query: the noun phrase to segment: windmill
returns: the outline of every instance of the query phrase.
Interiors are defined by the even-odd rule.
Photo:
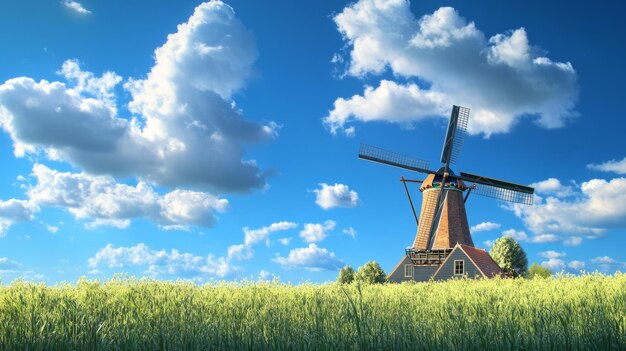
[[[454,276],[480,276],[491,277],[502,274],[500,268],[493,260],[486,251],[475,248],[470,233],[465,208],[465,203],[471,193],[511,202],[532,205],[534,189],[530,187],[496,179],[465,172],[454,173],[449,164],[457,162],[467,131],[470,109],[454,105],[442,148],[441,160],[442,166],[436,171],[431,170],[427,161],[409,157],[366,144],[361,144],[359,150],[359,158],[416,172],[428,174],[424,180],[412,180],[401,177],[418,227],[413,245],[405,249],[405,256],[388,277],[394,281],[411,280],[445,279]],[[420,190],[423,195],[419,219],[416,213],[406,182],[413,183],[421,183]]]

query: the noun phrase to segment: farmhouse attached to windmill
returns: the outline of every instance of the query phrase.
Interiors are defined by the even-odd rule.
[[[512,202],[532,205],[534,189],[530,187],[473,174],[461,172],[457,175],[450,168],[450,163],[456,163],[466,133],[469,116],[469,109],[454,105],[442,149],[441,161],[444,165],[436,171],[431,171],[427,161],[412,158],[369,145],[361,144],[359,152],[359,158],[426,174],[426,178],[422,180],[411,180],[401,177],[418,227],[413,245],[405,249],[405,255],[387,278],[394,282],[409,281],[445,280],[450,278],[466,276],[472,278],[479,277],[490,278],[503,275],[503,271],[486,251],[475,247],[470,232],[465,207],[465,203],[472,192],[476,194]],[[420,191],[423,195],[419,219],[418,220],[406,182],[413,183],[421,183]]]

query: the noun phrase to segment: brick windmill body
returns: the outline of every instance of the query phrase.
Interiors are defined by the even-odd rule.
[[[424,180],[412,180],[401,177],[418,227],[412,246],[406,248],[404,256],[388,277],[392,281],[400,282],[410,280],[419,281],[448,279],[456,276],[481,277],[490,278],[504,274],[501,269],[485,250],[475,248],[468,225],[465,204],[470,193],[496,198],[502,200],[532,205],[534,189],[530,187],[473,174],[461,172],[457,175],[450,168],[450,163],[456,163],[466,133],[469,116],[469,109],[453,105],[452,112],[443,146],[441,161],[444,165],[436,171],[431,171],[427,161],[412,158],[368,145],[362,144],[359,151],[359,158],[409,170],[428,174]],[[406,183],[421,183],[420,190],[423,196],[419,220]]]

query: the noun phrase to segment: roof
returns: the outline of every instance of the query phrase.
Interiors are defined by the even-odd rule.
[[[443,176],[435,174],[429,174],[423,181],[419,191],[423,191],[427,189],[435,187],[436,186],[440,188]],[[450,187],[459,189],[463,191],[467,189],[467,187],[463,181],[459,179],[453,178],[454,174],[450,169],[449,174],[450,178],[447,178],[447,182],[445,184],[446,187]]]
[[[470,246],[462,244],[457,244],[466,254],[483,274],[488,278],[492,278],[496,276],[504,277],[504,273],[497,263],[492,258],[487,251]]]

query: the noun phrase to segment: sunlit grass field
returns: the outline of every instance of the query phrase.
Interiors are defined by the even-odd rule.
[[[0,350],[374,350],[626,350],[626,273],[612,276],[597,274],[549,279],[459,280],[443,282],[372,285],[307,284],[294,286],[275,282],[222,283],[200,286],[187,282],[167,282],[119,278],[104,282],[82,280],[77,283],[52,287],[24,282],[15,282],[0,287]]]

